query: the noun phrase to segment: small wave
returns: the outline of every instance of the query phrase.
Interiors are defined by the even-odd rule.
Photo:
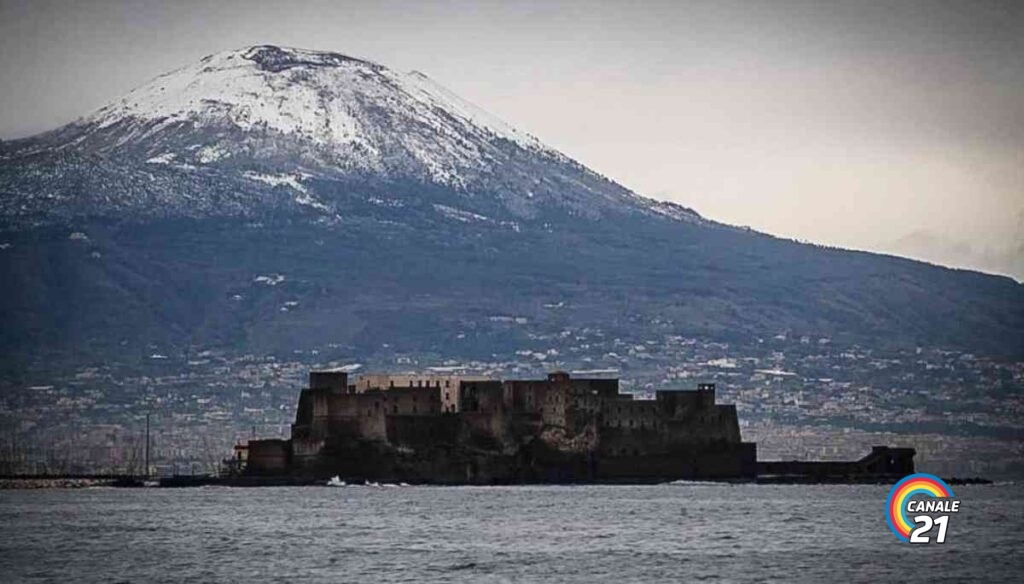
[[[479,565],[475,562],[467,562],[465,563],[457,564],[449,567],[448,570],[451,571],[458,571],[475,569]]]

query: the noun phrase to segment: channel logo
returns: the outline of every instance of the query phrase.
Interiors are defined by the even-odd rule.
[[[890,529],[902,541],[914,544],[945,543],[948,527],[950,514],[958,513],[960,501],[955,499],[952,491],[942,479],[928,473],[917,473],[903,478],[894,486],[889,495],[887,505],[887,518]],[[908,519],[908,513],[911,514],[912,520]],[[934,530],[934,541],[932,537]]]

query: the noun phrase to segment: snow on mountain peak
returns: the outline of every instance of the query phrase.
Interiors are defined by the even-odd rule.
[[[434,183],[464,196],[465,211],[506,221],[529,219],[556,208],[576,217],[597,218],[609,210],[662,216],[677,221],[702,221],[692,210],[643,198],[586,168],[462,98],[418,71],[399,73],[371,61],[335,53],[262,45],[214,54],[155,78],[78,122],[6,148],[7,167],[21,169],[9,177],[10,191],[22,193],[0,207],[13,214],[28,215],[66,207],[80,213],[95,208],[146,209],[145,213],[160,214],[170,207],[187,213],[251,211],[254,183],[275,196],[290,191],[299,205],[327,212],[331,180],[383,184]],[[35,171],[33,164],[56,176],[72,174],[81,178],[53,187],[30,178]],[[222,194],[229,192],[236,202],[227,206]]]
[[[320,161],[329,166],[377,172],[385,171],[393,159],[412,159],[433,180],[443,183],[462,183],[466,170],[481,171],[487,167],[491,149],[503,140],[534,152],[555,154],[533,137],[515,129],[418,72],[402,74],[372,62],[334,53],[262,45],[208,56],[198,62],[156,78],[83,120],[98,131],[124,123],[145,126],[130,133],[125,140],[136,141],[178,124],[219,129],[229,128],[293,139],[320,152]]]

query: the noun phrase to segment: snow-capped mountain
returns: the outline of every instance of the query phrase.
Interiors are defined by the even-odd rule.
[[[338,54],[269,46],[256,46],[209,56],[195,63],[158,77],[89,116],[49,134],[3,147],[0,186],[8,193],[3,210],[6,215],[87,214],[128,211],[145,215],[247,214],[269,206],[299,204],[325,216],[339,212],[328,194],[333,182],[398,181],[431,184],[464,194],[468,213],[499,214],[506,221],[527,219],[551,205],[594,218],[609,206],[697,221],[697,214],[680,207],[643,199],[600,177],[451,92],[419,72],[399,73],[372,62]],[[469,200],[482,191],[501,202],[497,207]],[[282,186],[294,191],[291,200],[263,191]],[[11,168],[32,173],[29,182]],[[37,181],[42,173],[59,181]]]
[[[31,364],[70,364],[214,349],[250,354],[301,350],[338,356],[473,355],[488,359],[521,351],[583,360],[581,366],[644,367],[643,354],[628,348],[684,334],[751,343],[780,334],[878,346],[927,344],[1014,355],[1024,354],[1024,287],[1011,280],[889,257],[806,245],[705,220],[688,208],[644,198],[595,173],[454,95],[419,73],[397,73],[375,63],[331,53],[258,46],[219,54],[161,76],[75,123],[31,138],[0,143],[0,369],[20,372]],[[589,338],[605,339],[622,348],[595,355]]]

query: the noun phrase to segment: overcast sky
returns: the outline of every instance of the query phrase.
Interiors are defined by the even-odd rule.
[[[49,129],[91,112],[156,75],[219,51],[266,43],[335,51],[363,57],[400,70],[418,69],[473,102],[641,194],[680,202],[711,218],[801,240],[910,256],[1024,278],[1024,2],[949,1],[707,2],[301,2],[61,2],[0,0],[0,138],[9,139]]]

